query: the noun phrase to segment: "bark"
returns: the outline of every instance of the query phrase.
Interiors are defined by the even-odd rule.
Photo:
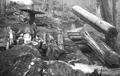
[[[96,0],[96,15],[101,18],[102,18],[101,15],[101,4],[100,0]]]
[[[1,14],[4,15],[5,15],[6,4],[6,0],[0,0],[0,4]]]
[[[93,54],[99,59],[99,62],[100,60],[102,64],[108,67],[114,68],[112,67],[118,67],[116,68],[120,67],[119,63],[120,65],[120,55],[119,55],[115,52],[108,46],[102,41],[98,39],[100,38],[95,38],[94,34],[93,36],[91,35],[87,32],[84,33],[85,39],[88,43],[87,43],[90,48],[93,49],[90,51],[94,53]]]
[[[97,12],[99,11],[96,12],[101,16],[103,20],[107,21],[109,23],[114,25],[115,27],[117,23],[117,19],[116,15],[117,17],[116,4],[117,0],[111,0],[113,1],[109,0],[97,0],[97,10],[99,10],[101,11]],[[116,37],[112,37],[112,38],[107,35],[109,34],[107,34],[105,35],[106,39],[105,39],[107,44],[116,51],[119,50],[117,48],[117,44],[116,39],[117,35]],[[111,8],[113,9],[111,11],[110,7]],[[113,7],[111,7],[111,6],[112,6]],[[101,14],[102,15],[100,15],[100,14]]]
[[[113,25],[116,26],[117,24],[117,11],[116,6],[117,0],[112,0],[112,6],[113,12],[112,10],[113,14]]]
[[[101,15],[103,19],[104,20],[112,24],[113,24],[112,11],[111,13],[110,4],[110,0],[99,0],[101,4],[100,9],[101,7]]]

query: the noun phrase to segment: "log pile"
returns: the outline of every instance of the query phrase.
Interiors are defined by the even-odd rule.
[[[80,45],[84,45],[84,49],[85,48],[89,49],[86,51],[90,51],[94,56],[95,57],[99,60],[101,64],[102,62],[102,66],[107,67],[107,69],[105,68],[101,68],[98,70],[97,68],[97,71],[94,69],[93,75],[88,75],[91,76],[114,76],[118,75],[118,76],[120,75],[119,70],[120,72],[119,66],[120,68],[120,55],[116,53],[113,49],[114,48],[111,48],[102,40],[98,37],[95,37],[97,36],[91,34],[85,30],[84,31],[76,32],[77,31],[69,32],[68,35],[70,36],[68,36],[72,41],[76,43],[76,41],[78,46]],[[96,16],[88,12],[82,8],[78,6],[74,6],[72,12],[76,15],[81,19],[89,24],[99,32],[100,32],[112,38],[115,38],[113,37],[117,36],[117,31],[115,27],[107,22],[104,21],[100,19]],[[97,75],[94,75],[95,74]]]

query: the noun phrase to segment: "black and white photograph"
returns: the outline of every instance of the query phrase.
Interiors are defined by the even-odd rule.
[[[120,0],[0,0],[0,76],[120,76],[120,4]]]

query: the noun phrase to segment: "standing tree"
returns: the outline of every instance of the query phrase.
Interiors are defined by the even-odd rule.
[[[6,0],[0,0],[0,13],[3,15],[5,15],[6,5]]]
[[[113,12],[112,10],[113,14],[113,25],[116,26],[117,26],[117,13],[116,4],[118,0],[112,0],[112,6]]]
[[[100,15],[98,16],[103,18],[102,19],[106,21],[115,26],[116,26],[117,21],[116,18],[116,12],[117,14],[116,9],[116,2],[118,1],[114,0],[96,0],[97,2],[97,13]],[[107,44],[117,52],[118,52],[117,49],[117,45],[116,38],[118,37],[112,38],[107,35],[105,35],[106,39],[104,40],[106,40],[106,44]],[[113,7],[111,7],[111,6],[112,6]],[[112,8],[112,11],[111,9]]]

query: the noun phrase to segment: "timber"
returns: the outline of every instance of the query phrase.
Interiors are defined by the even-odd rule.
[[[79,6],[76,5],[72,7],[72,12],[76,15],[81,19],[89,24],[95,29],[100,32],[104,34],[106,34],[110,37],[116,37],[118,33],[116,28],[114,28],[116,27],[107,22],[103,20],[91,13],[87,11]]]
[[[111,68],[120,67],[120,55],[115,52],[108,46],[102,41],[94,38],[87,32],[84,32],[84,37],[87,42],[87,45],[93,50],[89,50],[92,52],[93,52],[93,53],[99,60],[102,64],[106,66]]]

